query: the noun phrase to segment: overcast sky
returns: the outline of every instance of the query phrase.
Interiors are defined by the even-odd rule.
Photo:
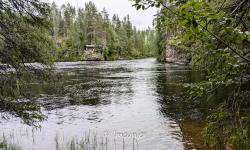
[[[110,15],[110,19],[114,13],[118,14],[121,19],[128,14],[130,15],[131,20],[135,26],[136,26],[141,29],[144,29],[148,27],[148,26],[152,27],[152,23],[155,13],[156,15],[157,10],[153,8],[151,8],[145,11],[138,11],[133,7],[132,6],[133,4],[134,3],[128,0],[42,0],[44,1],[52,3],[53,1],[60,5],[69,3],[76,7],[84,7],[84,4],[89,1],[90,1],[94,2],[98,9],[98,11],[100,11],[105,7],[108,11]]]

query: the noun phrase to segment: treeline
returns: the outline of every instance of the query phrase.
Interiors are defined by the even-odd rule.
[[[100,13],[93,2],[86,3],[84,8],[75,8],[69,4],[60,6],[60,8],[54,3],[51,4],[52,12],[51,10],[50,21],[52,22],[53,26],[51,33],[55,47],[54,54],[58,60],[80,60],[84,59],[84,45],[95,45],[96,49],[96,53],[102,54],[97,59],[105,60],[124,59],[128,59],[145,57],[154,56],[157,48],[156,45],[156,36],[154,30],[149,28],[145,30],[138,30],[132,23],[128,15],[121,20],[117,14],[113,15],[111,19],[105,7]]]

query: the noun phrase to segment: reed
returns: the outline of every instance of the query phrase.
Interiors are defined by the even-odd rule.
[[[122,150],[129,149],[134,150],[139,149],[139,144],[136,138],[130,139],[128,140],[131,140],[129,144],[124,138],[120,139],[110,137],[106,136],[101,136],[96,133],[92,132],[90,132],[86,134],[85,133],[83,137],[79,138],[75,137],[68,141],[64,142],[62,137],[60,138],[59,139],[58,134],[55,139],[56,146],[56,150],[110,150],[108,149],[117,150]]]

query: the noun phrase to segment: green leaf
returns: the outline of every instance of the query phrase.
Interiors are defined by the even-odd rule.
[[[142,6],[141,5],[137,5],[136,9],[138,10],[141,9]]]

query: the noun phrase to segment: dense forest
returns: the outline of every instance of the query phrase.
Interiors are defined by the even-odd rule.
[[[132,23],[128,15],[121,20],[117,14],[114,14],[111,19],[105,7],[100,13],[93,2],[86,3],[84,8],[75,8],[69,4],[62,5],[59,9],[55,3],[52,3],[52,9],[50,17],[50,22],[52,23],[53,27],[50,32],[52,36],[53,42],[55,46],[55,53],[57,60],[83,60],[90,59],[105,60],[126,59],[147,57],[154,56],[157,48],[156,45],[156,35],[153,29],[140,30],[135,27]],[[84,55],[84,45],[93,45],[96,47],[96,51],[95,55],[89,56]]]

